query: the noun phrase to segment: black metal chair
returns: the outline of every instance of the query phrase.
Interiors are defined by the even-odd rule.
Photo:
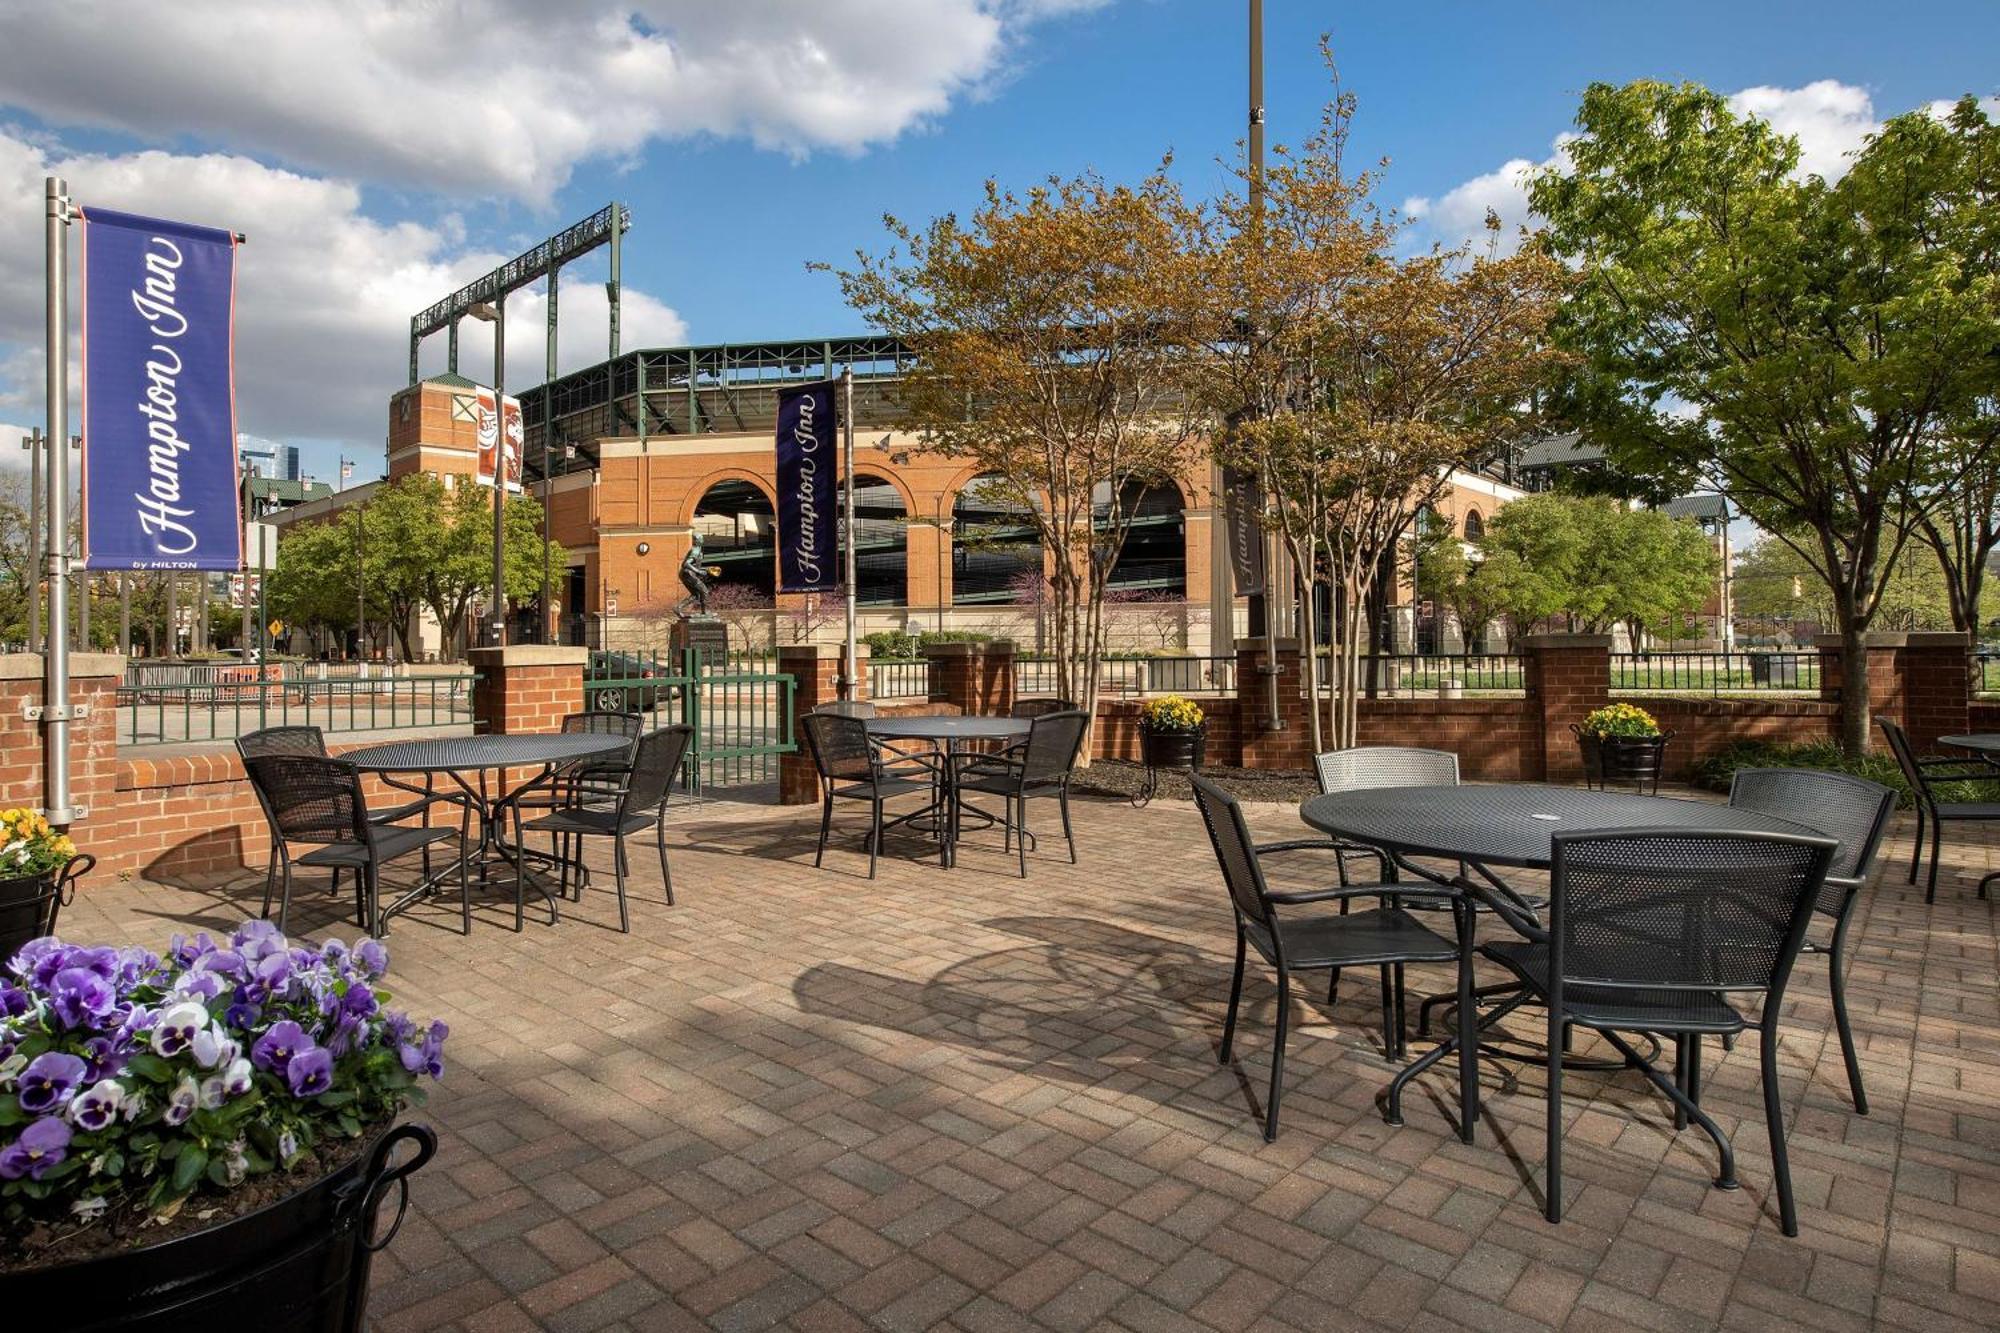
[[[1733,777],[1729,800],[1732,806],[1764,812],[1807,825],[1837,840],[1839,845],[1815,904],[1817,913],[1834,920],[1830,940],[1822,945],[1808,936],[1801,953],[1827,956],[1832,1006],[1854,1107],[1863,1116],[1869,1113],[1845,998],[1846,940],[1859,893],[1869,877],[1896,804],[1894,790],[1847,774],[1803,769],[1741,769]]]
[[[470,934],[470,892],[466,873],[467,835],[464,828],[377,824],[370,817],[357,769],[346,760],[301,753],[270,753],[246,759],[245,766],[269,818],[281,884],[278,924],[285,931],[293,864],[353,871],[356,877],[358,925],[376,935],[384,933],[385,924],[380,911],[379,874],[382,864],[455,838],[459,843],[457,860],[463,933]],[[294,857],[292,849],[295,844],[313,844],[312,849]],[[263,915],[269,916],[269,888]]]
[[[1721,1158],[1718,1188],[1737,1188],[1733,1151],[1720,1129],[1699,1105],[1701,1039],[1758,1029],[1766,1119],[1785,1235],[1798,1234],[1777,1072],[1777,1025],[1787,985],[1836,847],[1832,839],[1679,828],[1607,830],[1559,835],[1553,841],[1548,927],[1540,939],[1487,943],[1478,952],[1514,972],[1525,988],[1479,1020],[1484,1029],[1531,1000],[1547,1008],[1546,1063],[1548,1084],[1546,1219],[1561,1221],[1564,1035],[1574,1025],[1595,1030],[1671,1101],[1679,1125],[1691,1117],[1716,1144]],[[1671,1080],[1619,1033],[1674,1036],[1676,1068]],[[1733,995],[1760,999],[1754,1020],[1730,1001]]]
[[[1000,820],[1008,842],[1018,847],[1020,876],[1027,877],[1027,845],[1031,836],[1027,828],[1027,801],[1039,797],[1055,797],[1059,803],[1063,830],[1072,864],[1078,862],[1068,802],[1068,789],[1089,724],[1089,715],[1079,710],[1044,713],[1031,719],[1028,739],[1001,753],[969,756],[952,784],[959,793],[979,792],[1003,797],[1004,807]]]
[[[1922,859],[1925,827],[1928,820],[1931,834],[1931,861],[1924,898],[1927,904],[1935,900],[1943,825],[1948,822],[2000,822],[2000,801],[1941,801],[1936,786],[1943,783],[2000,781],[2000,771],[1979,759],[1918,758],[1903,728],[1891,719],[1879,717],[1874,720],[1883,731],[1912,794],[1918,816],[1909,881],[1914,885]],[[1984,899],[1991,876],[1981,879],[1977,893]]]
[[[864,700],[836,700],[819,705],[814,711],[855,718],[868,719],[877,716],[876,706],[873,702]]]
[[[269,755],[329,756],[321,727],[310,725],[285,725],[265,728],[239,735],[234,742],[248,773],[248,760]],[[458,804],[457,798],[435,792],[433,775],[425,774],[424,789],[415,799],[371,810],[367,818],[377,825],[399,824],[404,820],[421,815],[427,827],[430,822],[430,806],[439,800]],[[263,915],[268,917],[279,866],[275,840],[267,865]],[[273,815],[264,794],[253,779],[252,786],[268,825]],[[339,893],[342,868],[337,866],[332,869],[329,892]],[[431,873],[427,851],[424,872]]]
[[[1017,698],[1009,708],[1009,717],[1016,719],[1032,719],[1052,713],[1074,711],[1077,707],[1072,701],[1058,698]]]
[[[621,774],[615,802],[609,806],[577,805],[556,809],[532,821],[515,820],[514,855],[519,863],[524,832],[545,832],[562,839],[576,839],[574,865],[582,883],[582,838],[609,837],[614,841],[614,872],[621,931],[629,933],[629,914],[625,881],[630,871],[624,839],[652,824],[667,903],[675,904],[665,841],[665,823],[668,795],[693,739],[693,727],[679,723],[639,737],[630,767]],[[516,930],[523,929],[525,903],[517,886]],[[559,891],[566,886],[570,859],[564,859]],[[551,898],[551,921],[557,918],[557,910]]]
[[[1401,899],[1454,899],[1448,890],[1400,884],[1365,884],[1296,892],[1271,892],[1260,859],[1270,850],[1334,850],[1331,842],[1286,844],[1269,850],[1254,845],[1238,801],[1198,773],[1192,777],[1195,795],[1231,899],[1237,931],[1235,964],[1219,1059],[1225,1065],[1230,1061],[1249,945],[1276,971],[1278,992],[1275,1043],[1265,1122],[1265,1140],[1276,1139],[1290,1003],[1290,981],[1292,972],[1372,965],[1383,969],[1384,1050],[1392,1059],[1403,1049],[1397,1016],[1401,1008],[1400,965],[1411,962],[1449,962],[1459,957],[1458,944],[1436,933],[1400,905]],[[1281,914],[1279,908],[1373,897],[1384,900],[1378,908],[1339,914]]]
[[[887,828],[912,816],[884,823],[884,802],[899,796],[921,793],[932,798],[935,807],[936,771],[917,758],[890,765],[866,732],[866,719],[820,709],[800,717],[800,728],[813,759],[822,790],[822,821],[815,856],[815,868],[822,866],[836,799],[869,801],[872,816],[867,838],[870,880],[875,877],[882,835]]]

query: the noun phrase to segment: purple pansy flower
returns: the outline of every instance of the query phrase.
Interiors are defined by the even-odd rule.
[[[126,1094],[121,1084],[112,1079],[102,1079],[71,1101],[68,1112],[70,1119],[81,1129],[87,1132],[94,1132],[110,1126],[124,1105]]]
[[[241,1051],[238,1043],[219,1027],[209,1026],[197,1033],[192,1042],[192,1051],[197,1064],[202,1068],[212,1070],[226,1065],[233,1061]]]
[[[299,1098],[315,1096],[328,1090],[332,1083],[333,1056],[329,1050],[317,1047],[297,1053],[287,1064],[285,1075],[293,1095]]]
[[[10,983],[0,982],[0,1016],[11,1017],[23,1015],[30,1011],[34,1005],[33,999],[28,992]]]
[[[171,1058],[189,1049],[198,1033],[208,1026],[209,1019],[208,1010],[199,1003],[184,1001],[173,1006],[162,1013],[152,1031],[151,1044],[153,1051],[164,1058]]]
[[[117,999],[113,984],[93,970],[83,967],[69,967],[56,972],[50,983],[51,1010],[59,1024],[66,1028],[95,1025],[114,1011]]]
[[[168,1125],[176,1127],[186,1122],[192,1115],[199,1105],[199,1087],[191,1076],[183,1075],[176,1084],[170,1095],[163,1117]]]
[[[230,1028],[246,1031],[253,1028],[262,1020],[262,1008],[259,1004],[240,1001],[230,1005],[225,1012],[224,1021]]]
[[[85,1043],[84,1057],[88,1066],[87,1078],[94,1081],[114,1076],[123,1071],[128,1052],[127,1043],[122,1037],[93,1037]]]
[[[360,1018],[365,1018],[374,1014],[379,1006],[373,989],[366,984],[358,981],[351,984],[342,1001],[343,1011]]]
[[[22,1071],[17,1084],[19,1101],[23,1110],[35,1114],[57,1109],[71,1097],[82,1082],[87,1072],[85,1060],[71,1054],[51,1051],[38,1056]]]
[[[231,1097],[240,1096],[248,1092],[252,1086],[253,1076],[253,1068],[249,1059],[238,1057],[222,1075],[224,1090]]]
[[[378,977],[386,973],[389,963],[386,947],[378,940],[371,937],[360,940],[355,946],[354,957],[361,967],[372,977]]]
[[[293,1057],[303,1051],[311,1049],[314,1044],[297,1022],[283,1020],[274,1024],[252,1047],[251,1056],[254,1064],[259,1068],[282,1074]]]
[[[45,1172],[63,1161],[72,1136],[69,1127],[55,1117],[44,1117],[29,1124],[15,1142],[0,1152],[0,1178],[19,1179],[24,1175],[39,1181]]]

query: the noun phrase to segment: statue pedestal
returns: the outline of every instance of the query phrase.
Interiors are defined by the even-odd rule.
[[[727,626],[719,617],[699,614],[682,618],[673,625],[671,632],[671,644],[676,653],[684,656],[690,650],[697,654],[699,666],[727,663],[729,644]]]

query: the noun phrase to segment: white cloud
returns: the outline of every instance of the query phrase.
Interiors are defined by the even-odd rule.
[[[1108,0],[610,0],[461,0],[447,5],[392,0],[216,0],[199,8],[93,0],[0,0],[0,99],[55,124],[121,131],[151,141],[180,135],[318,171],[439,191],[546,201],[581,161],[635,157],[652,140],[708,134],[745,137],[760,147],[799,154],[823,148],[855,152],[926,124],[1003,73],[1010,53],[1032,23],[1100,6]]]
[[[1797,138],[1800,148],[1799,174],[1817,174],[1830,181],[1837,179],[1847,170],[1847,156],[1860,148],[1866,136],[1880,128],[1867,90],[1826,78],[1793,90],[1759,85],[1731,95],[1729,106],[1740,114],[1764,120],[1779,132]]]
[[[388,395],[406,380],[409,315],[509,256],[468,246],[456,221],[389,223],[367,216],[355,184],[276,169],[244,157],[220,154],[182,155],[159,151],[73,156],[0,132],[0,198],[40,199],[44,174],[67,175],[85,204],[237,227],[250,237],[239,251],[236,371],[239,429],[279,440],[339,439],[370,461],[386,430]],[[43,259],[40,209],[14,208],[0,215],[0,418],[34,421],[41,416]],[[606,296],[584,262],[562,288],[563,366],[570,368],[603,358]],[[509,301],[509,356],[516,385],[539,383],[542,377],[542,295],[522,292]],[[687,334],[681,318],[657,298],[626,285],[622,325],[628,347],[682,342]],[[483,378],[490,368],[490,333],[469,320],[463,331],[462,371]],[[443,366],[446,339],[436,334],[425,342],[425,373]]]
[[[1825,78],[1794,89],[1763,86],[1747,88],[1729,96],[1729,104],[1736,113],[1765,120],[1782,133],[1795,136],[1801,149],[1797,175],[1819,174],[1831,182],[1846,172],[1849,158],[1880,125],[1869,92],[1862,88]],[[1501,217],[1504,226],[1503,245],[1511,246],[1515,227],[1536,222],[1527,202],[1527,182],[1536,170],[1563,164],[1562,146],[1574,133],[1568,131],[1554,139],[1555,152],[1538,162],[1516,157],[1494,170],[1472,178],[1436,197],[1418,196],[1404,201],[1403,212],[1417,223],[1416,239],[1452,244],[1481,237],[1484,218],[1489,207]],[[1950,102],[1933,102],[1930,110],[1949,109]],[[2000,97],[1985,99],[2000,112]]]

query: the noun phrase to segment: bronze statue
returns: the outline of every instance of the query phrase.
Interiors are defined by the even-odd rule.
[[[699,615],[708,615],[708,599],[713,587],[711,579],[720,574],[720,567],[702,564],[702,537],[698,531],[691,535],[690,547],[678,570],[679,579],[689,594],[675,605],[675,614],[685,619],[691,604]]]

